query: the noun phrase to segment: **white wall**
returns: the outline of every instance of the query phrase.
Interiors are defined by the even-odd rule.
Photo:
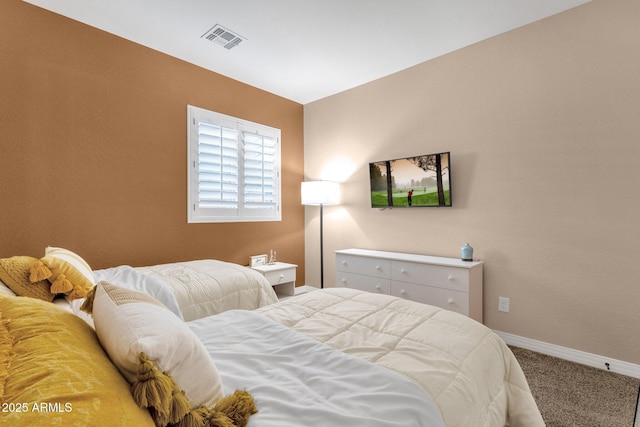
[[[325,286],[335,283],[333,250],[354,247],[457,257],[462,244],[469,241],[485,264],[485,324],[499,331],[640,364],[640,344],[632,336],[640,319],[640,167],[640,19],[640,2],[629,0],[596,1],[360,87],[305,106],[305,179],[334,179],[342,182],[343,204],[325,208]],[[442,151],[451,151],[453,208],[438,208],[377,210],[369,207],[368,162]],[[319,284],[318,208],[306,207],[306,284]],[[497,312],[498,295],[511,298],[511,313]]]

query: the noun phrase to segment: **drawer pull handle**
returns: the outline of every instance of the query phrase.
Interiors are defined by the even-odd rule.
[[[400,271],[402,272],[400,273],[406,273],[406,271],[403,267]]]
[[[447,302],[450,304],[453,304],[454,303],[454,299],[453,298],[449,298]]]
[[[454,276],[453,275],[449,275],[448,278],[449,281],[453,281],[454,280]]]
[[[375,288],[375,289],[380,290],[381,288],[381,286],[380,285],[376,285]]]
[[[348,281],[344,278],[343,278],[340,280],[344,283],[345,283]]]
[[[376,267],[376,270],[381,270],[381,269],[380,265],[376,265],[375,269]]]
[[[343,260],[342,263],[342,265],[346,265],[347,263],[347,262]]]
[[[403,289],[399,292],[403,295],[407,294],[405,293],[407,292]]]

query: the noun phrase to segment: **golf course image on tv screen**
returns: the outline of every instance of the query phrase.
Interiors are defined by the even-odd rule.
[[[369,164],[370,176],[371,205],[374,208],[407,207],[451,207],[451,169],[450,152],[439,153],[415,156],[391,160],[373,162]]]

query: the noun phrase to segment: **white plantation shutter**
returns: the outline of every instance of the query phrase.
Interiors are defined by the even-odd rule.
[[[281,220],[280,203],[280,130],[230,117],[188,105],[189,134],[188,138],[189,154],[188,222],[276,221]]]
[[[238,175],[239,171],[238,160],[238,132],[232,129],[204,123],[198,123],[198,156],[196,165],[198,177],[198,207],[206,208],[238,209]]]

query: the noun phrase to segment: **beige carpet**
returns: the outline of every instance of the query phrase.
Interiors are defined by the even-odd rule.
[[[522,367],[547,427],[632,427],[635,413],[639,379],[629,377],[559,359],[516,347],[511,348]]]

